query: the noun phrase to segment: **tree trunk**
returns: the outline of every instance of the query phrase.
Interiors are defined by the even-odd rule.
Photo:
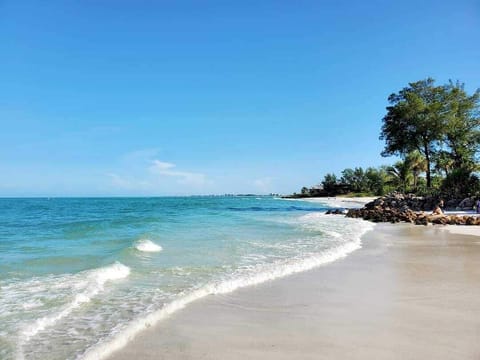
[[[426,174],[427,188],[430,189],[431,187],[431,180],[430,161],[430,154],[427,144],[425,147],[424,145],[425,157],[427,165]]]

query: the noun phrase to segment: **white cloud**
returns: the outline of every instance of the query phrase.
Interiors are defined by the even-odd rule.
[[[153,160],[150,169],[155,172],[167,172],[169,168],[170,169],[175,167],[175,164],[170,163],[166,162],[163,162],[159,160]]]
[[[106,174],[109,179],[109,185],[112,191],[119,190],[129,193],[154,194],[175,194],[205,192],[214,184],[210,181],[205,174],[177,168],[176,164],[158,159],[157,154],[160,150],[156,148],[149,148],[130,152],[122,156],[120,164],[123,170],[114,170]]]
[[[152,164],[149,168],[150,172],[157,175],[162,176],[173,177],[178,179],[178,183],[188,185],[196,186],[200,186],[204,185],[208,182],[205,174],[185,171],[173,170],[176,166],[175,164],[158,160],[153,160]]]

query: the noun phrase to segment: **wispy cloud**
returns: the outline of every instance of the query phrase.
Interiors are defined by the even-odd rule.
[[[149,171],[154,174],[162,176],[173,177],[178,179],[178,183],[183,184],[197,186],[201,186],[207,183],[207,178],[205,174],[193,172],[175,170],[176,165],[175,164],[158,160],[153,160],[151,166],[149,167]]]
[[[191,192],[193,187],[198,191],[205,190],[205,186],[213,184],[204,173],[188,171],[183,169],[177,169],[176,164],[153,158],[157,151],[156,149],[147,149],[129,153],[123,157],[124,161],[122,171],[113,171],[106,174],[109,178],[109,182],[112,187],[130,192],[155,193],[176,193]]]

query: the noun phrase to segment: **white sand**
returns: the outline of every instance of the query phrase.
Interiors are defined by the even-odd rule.
[[[310,202],[317,203],[331,207],[336,208],[358,208],[362,207],[366,204],[378,198],[378,197],[329,197],[325,198],[309,198],[295,199],[298,200]]]
[[[311,359],[437,359],[480,359],[480,243],[470,236],[454,235],[436,226],[422,227],[404,224],[381,224],[364,238],[364,247],[346,258],[314,270],[226,294],[204,298],[175,313],[171,317],[138,335],[127,347],[114,354],[111,359],[121,360],[170,359],[174,360],[199,359],[237,360],[254,359],[270,360]]]
[[[471,226],[451,225],[447,225],[442,227],[445,230],[452,234],[469,235],[473,236],[480,237],[480,226]]]

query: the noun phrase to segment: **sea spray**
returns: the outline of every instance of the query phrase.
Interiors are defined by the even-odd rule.
[[[76,281],[74,288],[81,289],[79,293],[74,295],[72,300],[63,307],[63,309],[37,319],[32,323],[27,325],[20,333],[18,358],[23,358],[23,354],[22,347],[34,336],[38,333],[53,325],[58,321],[67,316],[75,309],[81,305],[90,301],[94,297],[104,290],[105,282],[126,278],[130,273],[130,268],[118,262],[102,268],[86,271],[77,275],[75,280],[71,277],[64,281]]]
[[[143,252],[159,252],[163,250],[163,248],[159,245],[150,240],[146,239],[142,239],[142,240],[137,241],[134,246],[136,250]]]

